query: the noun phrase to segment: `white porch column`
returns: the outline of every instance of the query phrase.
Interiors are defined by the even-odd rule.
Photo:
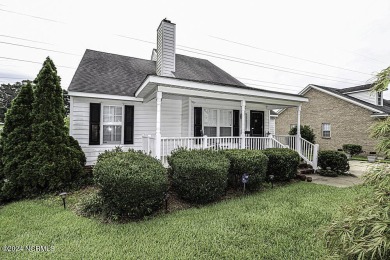
[[[159,160],[161,160],[161,110],[162,96],[162,92],[158,91],[157,93],[156,91],[156,101],[157,105],[156,112],[157,110],[156,121],[156,133],[155,146],[155,150],[156,158]]]
[[[299,152],[297,153],[301,153],[301,135],[300,131],[301,119],[300,121],[301,115],[301,106],[300,104],[297,108],[297,127],[296,144],[296,150]]]
[[[245,128],[246,124],[245,119],[246,102],[247,101],[243,100],[241,102],[241,149],[245,149]]]

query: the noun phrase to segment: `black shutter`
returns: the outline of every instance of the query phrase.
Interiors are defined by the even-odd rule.
[[[125,106],[125,111],[124,130],[124,144],[134,144],[134,106]]]
[[[237,136],[241,135],[239,133],[239,127],[240,123],[239,125],[240,119],[240,111],[238,110],[233,110],[233,136]]]
[[[100,122],[101,104],[99,103],[90,103],[90,117],[89,136],[89,144],[92,145],[99,145],[100,143]]]
[[[202,136],[202,108],[200,107],[194,107],[194,137],[198,137]]]

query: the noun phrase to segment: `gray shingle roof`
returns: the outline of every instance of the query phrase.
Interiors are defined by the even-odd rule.
[[[352,87],[347,88],[339,89],[339,92],[344,93],[359,91],[365,90],[369,90],[373,85],[374,84],[367,84],[363,85]]]
[[[155,65],[155,61],[141,59],[119,55],[90,50],[87,49],[77,69],[68,89],[69,91],[93,93],[104,94],[130,96],[134,96],[137,89],[148,75],[156,75]],[[231,85],[242,87],[246,87],[245,85],[224,71],[207,60],[176,54],[176,68],[175,77],[181,79]]]
[[[369,103],[357,98],[356,98],[343,93],[345,93],[345,89],[337,89],[323,86],[315,85],[311,85],[328,91],[341,96],[343,97],[362,104],[367,106],[378,110],[381,111],[386,114],[390,114],[390,101],[386,100],[383,101],[383,106],[379,106]],[[375,113],[373,114],[377,114],[379,113]],[[362,86],[357,86],[360,87]],[[347,88],[350,89],[352,88]],[[349,92],[351,91],[346,91]]]

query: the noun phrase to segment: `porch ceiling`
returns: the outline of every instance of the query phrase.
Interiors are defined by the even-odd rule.
[[[282,108],[288,106],[299,106],[302,102],[306,102],[309,100],[302,96],[284,93],[260,90],[249,88],[241,88],[230,86],[217,85],[208,83],[194,82],[172,78],[149,76],[149,79],[145,80],[141,87],[136,91],[136,97],[143,98],[147,102],[155,97],[155,93],[159,91],[165,94],[164,97],[169,97],[173,98],[181,96],[187,96],[223,100],[231,100],[238,101],[245,100],[248,102],[260,103],[274,106],[270,109]]]

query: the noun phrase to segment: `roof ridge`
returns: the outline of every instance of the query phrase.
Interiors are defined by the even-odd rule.
[[[155,62],[155,61],[148,59],[139,58],[130,56],[128,56],[120,54],[111,53],[107,52],[94,50],[90,49],[86,49],[85,54],[88,51],[93,52],[105,54],[116,56],[120,56],[121,57],[135,59],[145,61],[151,62]]]

